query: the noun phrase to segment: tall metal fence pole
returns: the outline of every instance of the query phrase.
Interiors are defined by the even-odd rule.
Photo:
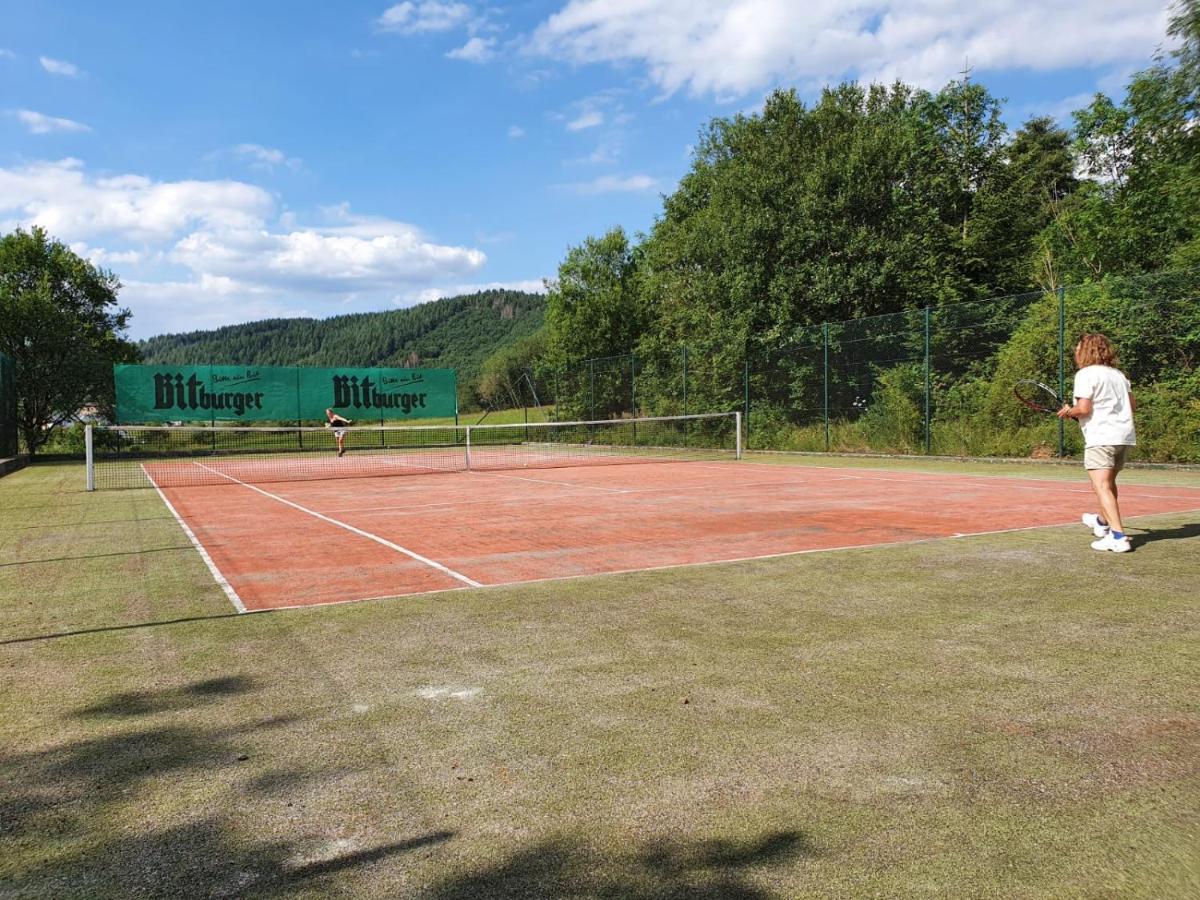
[[[630,414],[632,418],[637,418],[636,385],[636,355],[632,351],[629,356],[630,376]]]
[[[685,345],[682,349],[682,365],[683,387],[683,414],[687,415],[689,411],[688,392],[688,349]]]
[[[931,345],[930,336],[931,314],[930,306],[924,309],[924,425],[925,453],[929,454],[931,450]]]
[[[746,440],[748,444],[750,424],[750,397],[749,374],[749,360],[748,355],[744,358],[743,375],[743,417]]]
[[[1058,297],[1058,347],[1059,377],[1059,397],[1065,396],[1065,287],[1060,286],[1057,291]],[[1058,454],[1060,458],[1065,456],[1065,421],[1061,417],[1058,421]]]
[[[831,448],[829,411],[829,325],[826,321],[822,326],[823,332],[823,415],[825,435],[825,449],[828,453]]]
[[[594,373],[594,359],[588,359],[589,375],[589,421],[595,421],[595,396]]]

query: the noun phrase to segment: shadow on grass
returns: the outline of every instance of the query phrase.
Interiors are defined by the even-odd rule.
[[[213,729],[177,720],[180,710],[229,700],[258,690],[252,679],[236,675],[161,690],[116,694],[98,703],[64,714],[70,722],[102,720],[98,728],[155,713],[175,714],[176,722],[84,737],[44,749],[0,754],[0,844],[6,896],[86,897],[173,896],[270,897],[302,889],[328,896],[337,884],[320,881],[360,867],[377,865],[394,856],[448,841],[455,834],[444,829],[362,848],[344,840],[258,840],[246,825],[241,789],[242,771],[261,752],[263,731],[293,725],[297,717],[255,718]],[[231,811],[227,816],[212,815],[212,805]],[[213,804],[214,786],[228,793]],[[206,808],[189,807],[188,800],[203,799]]]
[[[171,551],[192,550],[192,544],[126,551],[76,556],[70,556],[24,560],[12,562],[0,563],[0,568],[4,568],[31,565],[70,561],[88,560],[113,557],[137,556],[147,554]]]
[[[119,625],[101,626],[90,628],[5,639],[0,641],[0,646],[53,640],[84,635],[132,630],[238,617],[245,615],[262,615],[272,613],[276,610],[267,609],[249,611],[245,613],[236,612],[134,623]]]
[[[811,843],[798,831],[780,831],[755,840],[740,842],[718,840],[654,842],[625,850],[616,855],[602,854],[577,842],[564,840],[544,841],[519,850],[502,861],[471,874],[454,877],[435,886],[427,895],[436,900],[466,900],[470,898],[537,898],[561,896],[582,896],[608,898],[673,898],[693,900],[760,900],[774,895],[753,883],[754,870],[765,869],[795,858],[815,856]]]
[[[585,837],[536,841],[520,846],[506,856],[427,884],[446,871],[444,861],[422,859],[458,835],[450,829],[354,839],[362,823],[343,833],[343,823],[317,818],[280,819],[281,799],[302,799],[308,791],[329,796],[343,770],[267,768],[276,758],[297,758],[288,732],[264,738],[267,732],[301,721],[293,717],[238,717],[237,710],[259,706],[232,706],[218,728],[198,725],[182,711],[199,707],[206,722],[226,710],[210,706],[245,699],[259,689],[253,678],[232,675],[154,691],[124,692],[63,715],[70,727],[101,730],[47,747],[0,754],[0,864],[6,895],[60,897],[274,897],[300,893],[313,896],[410,895],[416,891],[432,900],[569,896],[719,900],[761,900],[772,895],[757,881],[772,868],[816,853],[799,831],[780,831],[745,840],[667,840],[600,848]],[[381,785],[369,821],[391,820],[387,785]],[[420,851],[421,886],[406,883],[415,864],[396,859]],[[293,734],[310,734],[307,723]]]
[[[104,700],[74,712],[73,716],[84,718],[100,718],[137,716],[194,706],[197,701],[208,702],[224,696],[247,692],[254,689],[253,680],[242,676],[228,676],[201,681],[184,687],[154,691],[137,691],[114,694]]]
[[[300,847],[285,841],[246,841],[219,818],[206,819],[140,835],[118,837],[63,855],[20,873],[11,883],[19,896],[77,897],[269,897],[293,894],[298,888],[316,892],[316,896],[337,895],[335,881],[320,882],[359,867],[374,865],[394,856],[448,841],[455,833],[442,830],[360,850],[330,855]]]
[[[1143,534],[1131,539],[1135,547],[1148,543],[1164,540],[1174,540],[1200,537],[1200,523],[1195,524],[1189,524],[1171,528],[1142,528]]]
[[[55,522],[13,526],[13,530],[20,530],[43,529],[49,528],[60,529],[103,525],[118,524],[126,526],[156,520],[167,520],[174,521],[174,517],[170,515],[163,516],[149,516],[133,519],[129,518],[85,520],[66,522]]]

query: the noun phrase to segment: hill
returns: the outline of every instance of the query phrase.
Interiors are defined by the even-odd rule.
[[[339,316],[326,319],[272,319],[204,331],[156,336],[139,344],[145,362],[168,364],[305,365],[319,366],[360,365],[457,369],[460,387],[477,380],[483,361],[498,350],[538,330],[544,321],[545,299],[542,295],[515,291],[493,290],[443,299],[400,310]]]

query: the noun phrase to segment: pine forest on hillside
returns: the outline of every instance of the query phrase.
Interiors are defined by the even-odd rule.
[[[502,290],[491,290],[469,295],[447,298],[400,310],[340,316],[322,320],[298,318],[264,320],[207,331],[157,336],[139,344],[145,363],[314,366],[360,366],[450,368],[458,371],[461,392],[465,389],[467,402],[486,360],[495,353],[537,332],[544,324],[545,298],[539,294]]]

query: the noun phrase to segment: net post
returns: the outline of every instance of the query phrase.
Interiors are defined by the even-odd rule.
[[[742,430],[742,414],[739,410],[734,412],[735,422],[736,444],[735,459],[741,460],[743,455]]]
[[[471,434],[472,426],[468,425],[465,428],[465,466],[467,472],[471,471]]]
[[[85,455],[86,477],[86,490],[90,492],[95,490],[93,427],[91,424],[85,424]]]

